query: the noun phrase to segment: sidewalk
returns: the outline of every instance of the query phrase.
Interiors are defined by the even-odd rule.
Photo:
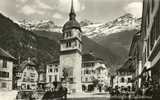
[[[16,100],[16,96],[18,91],[13,90],[11,91],[2,91],[1,89],[0,94],[0,99],[7,100]]]
[[[103,97],[110,98],[110,97],[109,93],[71,93],[73,94],[69,94],[68,93],[67,98],[85,98],[98,97]]]
[[[129,99],[142,100],[151,100],[153,98],[146,96],[112,96],[110,97],[114,100],[126,99],[129,98]]]

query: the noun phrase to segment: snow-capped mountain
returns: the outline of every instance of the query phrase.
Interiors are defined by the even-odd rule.
[[[107,36],[111,34],[121,32],[127,30],[131,30],[135,29],[139,30],[140,28],[141,18],[137,18],[135,17],[131,14],[128,13],[124,15],[119,17],[116,19],[115,20],[104,23],[94,23],[89,20],[86,20],[86,19],[80,22],[81,28],[82,26],[83,35],[84,35],[90,38],[98,37],[99,38],[105,36]],[[22,27],[28,30],[43,30],[53,32],[60,32],[60,33],[62,32],[62,28],[61,26],[57,26],[53,21],[49,20],[32,21],[21,20],[23,21],[19,21],[18,24]]]
[[[61,27],[56,25],[52,20],[45,20],[35,21],[21,20],[22,21],[18,21],[17,24],[18,24],[22,27],[28,30],[37,30],[46,31],[57,32],[61,32]]]
[[[81,27],[87,26],[89,25],[96,24],[91,21],[87,19],[84,20],[83,19],[80,23]]]
[[[91,24],[87,26],[82,27],[82,28],[84,35],[85,35],[90,38],[99,37],[107,36],[111,34],[121,32],[127,30],[131,30],[135,29],[139,30],[140,28],[141,18],[136,18],[132,15],[128,13],[124,15],[119,17],[116,19],[112,21],[106,22],[108,23],[95,24]]]

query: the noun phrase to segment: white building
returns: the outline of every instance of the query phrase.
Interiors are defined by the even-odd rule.
[[[131,91],[133,84],[132,83],[132,79],[133,75],[132,77],[134,71],[133,68],[132,66],[131,68],[131,61],[133,60],[129,59],[128,59],[122,67],[117,70],[117,73],[113,81],[113,88],[114,88],[118,87],[122,89],[123,88],[124,89],[125,88],[129,88]]]
[[[53,82],[60,82],[61,80],[61,76],[60,78],[62,71],[61,73],[61,69],[59,65],[59,61],[55,61],[52,63],[47,65],[46,68],[46,82],[48,87],[52,88],[53,84]]]
[[[83,91],[94,91],[92,90],[93,88],[93,81],[97,80],[99,85],[102,89],[105,86],[110,86],[110,79],[108,73],[108,69],[104,63],[102,59],[99,58],[94,56],[93,54],[89,53],[85,54],[83,54],[82,59],[83,60],[82,63],[81,78]]]
[[[43,64],[41,64],[38,69],[38,89],[40,89],[44,90],[45,89],[46,81],[46,66]]]
[[[8,53],[2,49],[0,47],[0,90],[12,90],[12,83],[13,79],[12,81],[13,73],[13,61],[15,61],[15,58]]]
[[[19,79],[17,81],[17,87],[18,89],[27,90],[33,90],[37,89],[38,75],[38,73],[36,69],[36,64],[32,61],[29,59],[25,61],[23,61],[20,65],[18,69],[19,69],[19,70],[17,74],[18,77],[19,75]]]

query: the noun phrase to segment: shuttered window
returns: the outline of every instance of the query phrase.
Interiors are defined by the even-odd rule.
[[[0,77],[5,78],[9,78],[9,72],[0,71]]]

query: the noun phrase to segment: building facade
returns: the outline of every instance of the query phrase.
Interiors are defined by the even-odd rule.
[[[108,69],[106,65],[105,65],[103,60],[94,56],[94,55],[90,53],[85,53],[87,54],[83,54],[82,59],[82,64],[81,75],[82,87],[83,91],[93,91],[93,86],[94,88],[93,83],[96,79],[98,83],[97,86],[99,83],[100,88],[102,88],[106,86],[108,86],[109,88],[110,84],[110,80],[108,72]]]
[[[61,72],[62,74],[61,69],[59,63],[59,61],[55,61],[52,63],[47,65],[46,68],[46,82],[48,86],[48,87],[52,88],[53,84],[53,82],[61,82]]]
[[[41,64],[38,69],[37,72],[38,70],[38,89],[43,90],[45,90],[46,80],[46,66],[43,64]]]
[[[73,0],[72,1],[70,14],[69,12],[69,21],[66,22],[63,27],[63,39],[61,39],[60,44],[60,65],[62,68],[63,72],[62,77],[64,82],[68,82],[69,84],[68,89],[69,89],[73,92],[80,92],[82,91],[81,84],[81,72],[82,58],[82,54],[81,56],[82,49],[81,30],[80,24],[77,22],[76,17],[76,16],[73,5]]]
[[[2,49],[0,47],[0,90],[12,90],[12,86],[13,76],[13,63],[15,60],[15,58],[8,53]]]
[[[38,77],[38,73],[36,68],[36,64],[29,59],[27,60],[22,62],[19,66],[18,70],[19,70],[17,74],[17,77],[19,77],[17,81],[17,88],[21,90],[33,90],[37,89]]]
[[[131,64],[132,62],[132,60],[130,58],[128,59],[127,60],[122,67],[119,68],[116,73],[118,74],[114,77],[113,82],[113,88],[127,89],[132,90],[133,86],[132,82],[133,76],[132,76],[134,72],[135,71],[131,68],[133,68]]]
[[[132,77],[133,75],[133,85],[136,90],[139,88],[141,88],[141,78],[142,74],[141,76],[142,70],[142,56],[143,42],[141,35],[141,32],[138,32],[133,36],[129,52],[129,58],[130,58],[132,62],[131,65],[133,68],[132,67],[133,71],[134,71]]]
[[[141,28],[143,40],[144,40],[143,43],[143,67],[144,73],[142,73],[144,77],[143,78],[143,83],[145,83],[147,81],[153,81],[151,82],[160,84],[160,51],[160,0],[143,0],[143,7],[142,20],[142,24]]]

